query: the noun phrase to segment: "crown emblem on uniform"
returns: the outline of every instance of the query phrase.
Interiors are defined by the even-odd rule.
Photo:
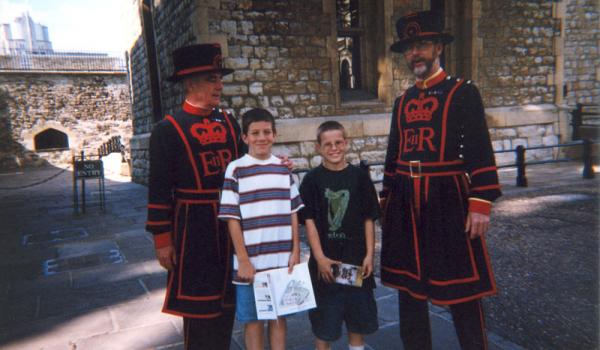
[[[226,143],[226,131],[225,127],[221,124],[217,122],[211,121],[209,119],[205,119],[200,123],[194,123],[190,129],[191,134],[203,145],[206,145],[214,143]]]
[[[432,96],[425,98],[425,95],[422,91],[419,95],[418,99],[411,99],[406,105],[404,111],[406,118],[407,123],[415,122],[420,121],[431,121],[433,114],[437,109],[439,105],[438,99]]]

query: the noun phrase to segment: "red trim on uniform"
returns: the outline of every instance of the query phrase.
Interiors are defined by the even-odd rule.
[[[425,177],[424,195],[425,204],[426,203],[428,202],[429,186],[430,179],[429,177]]]
[[[179,258],[179,267],[178,275],[179,273],[178,289],[177,298],[182,300],[203,301],[217,300],[222,298],[222,295],[196,296],[192,296],[186,295],[182,293],[182,288],[183,278],[182,274],[183,270],[183,258],[185,255],[185,250],[187,235],[187,219],[183,231],[183,235],[181,243],[181,250]],[[189,216],[189,208],[187,205],[185,214],[186,218]]]
[[[468,211],[482,214],[486,215],[490,215],[492,206],[491,203],[484,202],[477,200],[473,200],[469,199],[469,207]]]
[[[465,173],[461,171],[450,171],[448,172],[442,172],[428,173],[424,173],[422,172],[418,174],[418,177],[443,176],[459,175]],[[412,175],[410,172],[408,172],[400,170],[396,170],[396,173],[408,176],[415,176],[414,171]]]
[[[492,171],[496,171],[497,169],[497,167],[495,166],[491,166],[489,167],[488,167],[477,169],[471,172],[470,175],[473,176],[474,176],[480,173]]]
[[[148,221],[147,220],[146,225],[151,226],[159,226],[170,225],[171,223],[171,221]]]
[[[163,312],[170,313],[165,310],[168,310],[167,307],[169,299],[171,287],[173,282],[173,272],[170,272],[168,275],[168,281],[166,290],[165,297],[163,304],[162,312]]]
[[[440,166],[451,165],[462,164],[465,162],[462,160],[455,160],[451,161],[447,161],[429,162],[420,162],[420,166],[422,167],[435,166]],[[408,161],[397,160],[397,163],[403,165],[410,165],[410,162]]]
[[[479,237],[481,240],[483,253],[484,255],[490,281],[492,285],[492,289],[495,293],[497,290],[495,279],[493,274],[489,255],[487,251],[487,247],[484,236]]]
[[[417,231],[416,226],[416,222],[413,207],[411,203],[411,216],[413,232],[413,238],[414,242],[413,243],[415,251],[415,260],[417,268],[417,279],[419,279],[420,281],[421,275],[420,254],[419,249]]]
[[[414,206],[416,210],[416,212],[420,222],[421,214],[421,210],[420,212],[421,206],[421,193],[420,189],[421,187],[421,178],[419,177],[415,177],[417,178],[413,178],[414,201],[415,205]]]
[[[470,238],[468,232],[465,232],[465,237],[469,252],[469,253],[473,275],[474,276],[460,279],[444,280],[444,281],[429,279],[428,281],[431,285],[440,286],[444,286],[464,283],[468,283],[476,281],[480,279],[479,272],[475,260]],[[462,205],[462,196],[458,187],[458,182],[454,176],[455,183],[459,192],[461,207]],[[462,211],[464,214],[464,207]],[[463,223],[464,225],[464,218]]]
[[[399,146],[398,155],[396,161],[400,161],[401,157],[403,153],[403,134],[401,126],[401,119],[403,107],[404,100],[407,94],[403,94],[399,103],[397,115],[397,119],[399,138]]]
[[[472,188],[471,191],[480,191],[492,189],[500,189],[500,185],[498,184],[496,185],[491,185],[476,187]]]
[[[444,71],[442,70],[441,72],[432,78],[418,81],[415,84],[417,88],[421,89],[425,89],[430,88],[435,85],[443,81],[449,75]]]
[[[182,107],[183,110],[188,113],[191,114],[204,117],[208,117],[211,113],[213,109],[206,109],[196,106],[193,105],[186,100],[183,104]]]
[[[202,188],[200,177],[197,165],[194,158],[191,148],[183,131],[179,125],[172,116],[168,115],[167,114],[166,119],[170,121],[173,125],[179,134],[188,154],[188,157],[192,167],[195,177],[196,183],[198,188]]]
[[[163,248],[166,247],[171,246],[173,245],[171,232],[164,232],[166,233],[156,234],[153,236],[155,249]]]
[[[481,298],[487,296],[493,295],[497,293],[497,290],[493,290],[480,293],[475,295],[457,299],[447,300],[441,300],[429,298],[425,295],[418,294],[403,286],[396,285],[391,283],[381,281],[384,286],[403,291],[409,294],[416,299],[425,300],[429,299],[433,304],[440,305],[452,305],[466,302]]]
[[[208,301],[222,299],[222,295],[221,294],[217,295],[203,296],[193,297],[195,296],[187,296],[180,293],[179,292],[178,299],[184,300],[199,301]]]
[[[462,194],[461,187],[458,181],[456,176],[453,176],[453,180],[454,180],[458,195],[459,195],[459,202],[461,206],[463,217],[464,215],[463,197]],[[463,220],[463,225],[464,223],[464,218]]]
[[[413,297],[414,298],[421,300],[427,300],[427,296],[415,293],[407,288],[402,286],[395,285],[391,283],[387,282],[381,282],[384,286],[399,290],[401,290],[407,293]]]
[[[220,190],[218,189],[201,189],[203,188],[195,189],[190,189],[180,188],[176,188],[175,190],[176,192],[189,193],[205,194],[206,193],[220,193]]]
[[[489,296],[497,294],[497,293],[496,289],[484,292],[475,295],[457,299],[445,300],[440,300],[431,298],[429,299],[433,304],[440,305],[452,305],[466,302],[471,301],[476,299],[480,299],[486,296]]]
[[[411,272],[406,270],[396,269],[384,266],[381,266],[381,269],[385,270],[392,273],[397,274],[406,275],[412,278],[419,280],[419,276],[418,276]]]
[[[185,75],[193,73],[209,71],[213,71],[222,69],[223,68],[213,65],[203,65],[205,66],[200,66],[188,68],[177,72],[176,75],[179,76]]]
[[[440,147],[440,155],[439,160],[442,161],[444,160],[445,151],[446,137],[446,127],[449,107],[453,97],[454,93],[459,86],[463,84],[464,80],[460,80],[462,81],[458,81],[450,91],[446,100],[443,112],[442,119],[442,127]]]
[[[225,119],[229,126],[234,144],[235,154],[235,159],[239,158],[237,140],[237,136],[234,129],[232,124],[228,116],[224,111],[223,114],[225,118]]]
[[[170,205],[156,204],[148,204],[147,207],[149,209],[162,209],[167,210],[171,209],[171,207]]]
[[[219,227],[220,227],[219,223],[218,212],[216,202],[213,202],[211,206],[212,206],[213,212],[214,222],[216,234],[215,233],[216,238],[217,250],[219,260],[221,256],[220,246],[219,233]]]
[[[176,200],[180,203],[187,204],[214,204],[219,202],[219,200],[209,200],[191,199],[178,199]]]
[[[465,193],[468,193],[469,191],[469,181],[470,183],[468,176],[465,174],[466,175],[461,177],[461,181],[464,187],[465,191]]]
[[[183,259],[183,258],[185,254],[185,244],[187,236],[187,227],[189,208],[187,205],[185,208],[185,221],[180,245],[179,264],[179,269],[178,273],[179,277],[178,282],[177,299],[181,298],[182,294],[181,292],[182,286]]]
[[[162,312],[165,313],[183,317],[193,318],[200,319],[209,319],[216,318],[222,315],[222,312],[215,313],[209,314],[200,314],[202,315],[180,312],[176,311],[163,307]]]

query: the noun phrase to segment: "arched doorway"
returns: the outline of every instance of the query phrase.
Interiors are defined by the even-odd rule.
[[[43,151],[59,149],[69,149],[69,142],[68,135],[62,132],[52,128],[50,128],[41,132],[34,136],[34,151]]]

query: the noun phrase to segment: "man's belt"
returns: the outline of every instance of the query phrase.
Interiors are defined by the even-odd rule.
[[[398,160],[396,163],[396,174],[399,174],[416,178],[427,176],[448,176],[464,174],[465,173],[464,166],[464,162],[461,160],[441,162],[423,162],[418,160],[406,161]]]
[[[175,191],[175,197],[177,201],[191,202],[195,201],[202,202],[218,202],[220,198],[220,189],[190,189],[176,188]]]

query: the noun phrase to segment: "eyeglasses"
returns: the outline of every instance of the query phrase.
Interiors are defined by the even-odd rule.
[[[422,51],[426,50],[428,48],[433,45],[434,45],[434,42],[430,41],[417,41],[408,45],[403,52],[405,54],[410,54],[413,50]]]

